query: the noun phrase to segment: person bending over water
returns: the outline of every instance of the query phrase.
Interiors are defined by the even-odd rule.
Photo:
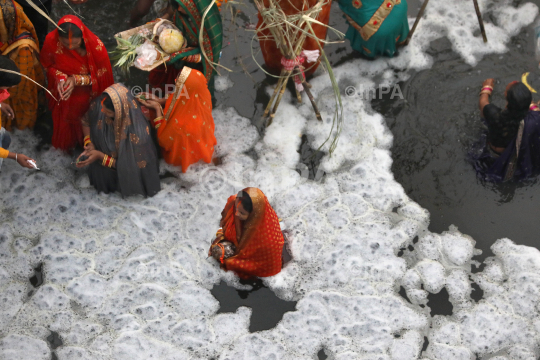
[[[280,272],[282,267],[282,253],[284,242],[284,238],[280,228],[278,217],[261,190],[256,188],[247,188],[230,197],[222,213],[222,218],[220,224],[221,228],[218,232],[209,250],[209,256],[215,254],[215,248],[222,248],[224,242],[229,242],[233,244],[234,254],[226,259],[226,255],[218,258],[223,269],[234,272],[240,277],[245,279],[255,277],[267,277],[272,276]]]
[[[157,132],[158,141],[165,161],[170,164],[181,167],[185,173],[190,165],[202,160],[207,163],[211,162],[215,146],[217,142],[214,133],[214,121],[212,115],[211,95],[208,89],[206,79],[202,73],[198,71],[185,66],[176,81],[174,94],[167,99],[158,99],[147,93],[143,94],[148,100],[139,100],[143,105],[155,111],[157,117],[152,120]],[[164,105],[166,110],[161,110]]]
[[[508,181],[513,179],[520,180],[533,176],[540,172],[540,113],[537,106],[532,103],[532,95],[527,86],[520,82],[515,81],[507,85],[505,91],[506,107],[502,109],[493,104],[489,104],[489,97],[492,93],[494,85],[494,79],[487,79],[483,84],[480,94],[479,107],[482,118],[488,128],[487,141],[484,150],[476,161],[475,166],[477,170],[486,180],[496,182]]]
[[[106,89],[104,93],[93,101],[89,110],[82,120],[85,144],[85,150],[78,159],[77,167],[81,168],[89,165],[88,174],[90,182],[98,191],[107,193],[119,191],[123,197],[134,195],[152,196],[160,191],[159,167],[156,147],[150,134],[150,125],[141,110],[140,106],[125,86],[121,84],[115,84]]]

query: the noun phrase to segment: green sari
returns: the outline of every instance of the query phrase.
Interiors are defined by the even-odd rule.
[[[204,22],[203,39],[203,43],[199,44],[199,36],[203,14],[212,1],[208,0],[175,0],[186,14],[181,13],[178,9],[174,12],[174,24],[181,30],[188,42],[188,48],[184,49],[177,53],[173,54],[169,62],[174,63],[177,68],[183,67],[184,63],[183,59],[191,55],[201,54],[202,71],[209,83],[215,72],[215,70],[211,63],[218,63],[220,58],[222,43],[222,26],[221,17],[218,7],[214,4],[207,14]],[[203,56],[201,49],[203,49],[210,62]]]
[[[398,44],[406,40],[409,32],[409,28],[407,16],[407,0],[338,0],[341,10],[345,13],[345,17],[349,23],[349,28],[346,34],[346,38],[350,40],[351,46],[354,50],[358,51],[368,57],[376,57],[381,55],[390,57],[394,56]]]

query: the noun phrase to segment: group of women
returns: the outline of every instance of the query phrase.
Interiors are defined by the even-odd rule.
[[[68,152],[80,144],[85,148],[77,160],[77,168],[87,168],[90,183],[101,193],[119,192],[124,196],[137,195],[152,196],[160,191],[159,158],[186,171],[190,165],[199,161],[211,162],[216,141],[212,114],[211,83],[214,71],[211,62],[218,62],[221,49],[221,19],[217,7],[213,5],[202,27],[202,14],[211,2],[207,0],[171,0],[168,5],[168,15],[183,33],[188,45],[173,57],[174,66],[156,68],[149,76],[151,87],[158,88],[175,83],[175,93],[160,99],[147,93],[137,99],[126,86],[114,83],[111,65],[105,45],[74,15],[65,16],[58,22],[58,27],[46,36],[41,53],[37,35],[21,7],[12,0],[0,0],[1,9],[0,32],[2,54],[10,57],[0,57],[0,67],[10,69],[10,63],[39,84],[45,84],[44,68],[49,91],[48,106],[52,113],[54,127],[52,146]],[[247,188],[228,199],[222,214],[220,227],[208,253],[219,261],[223,269],[235,271],[241,278],[276,275],[281,269],[284,240],[277,215],[260,189]],[[540,169],[540,114],[532,102],[531,92],[524,84],[516,82],[508,85],[506,91],[507,106],[501,109],[488,102],[495,83],[490,79],[483,84],[480,96],[480,111],[489,131],[487,145],[476,163],[477,169],[494,181],[528,177]],[[369,57],[394,56],[398,45],[406,39],[409,31],[406,0],[338,0],[350,27],[346,35],[354,49]],[[38,108],[38,89],[35,83],[16,75],[11,78],[4,74],[0,77],[4,83],[0,90],[0,107],[5,126],[22,129],[33,126]],[[261,46],[268,68],[278,67],[275,44],[263,39]],[[10,157],[29,168],[29,157],[0,149],[0,158]],[[318,18],[323,24],[328,22],[330,7],[327,3]],[[0,143],[5,149],[9,144],[9,137],[0,131]],[[316,25],[316,34],[322,39],[326,34],[326,27]],[[313,38],[305,43],[305,50],[315,49],[318,45]],[[16,85],[8,94],[6,89]]]
[[[86,27],[78,17],[72,15],[64,16],[58,23],[58,28],[47,34],[41,53],[35,32],[27,47],[21,47],[16,61],[0,56],[0,67],[7,70],[18,71],[44,84],[42,68],[46,74],[47,86],[52,95],[48,95],[48,105],[53,118],[52,146],[70,153],[79,144],[85,148],[77,160],[77,168],[87,168],[90,183],[101,193],[119,192],[124,196],[137,195],[152,196],[160,191],[159,164],[159,152],[167,163],[178,166],[185,172],[190,165],[199,161],[211,162],[216,142],[212,112],[212,99],[207,85],[213,74],[209,60],[202,59],[198,42],[201,19],[200,13],[210,2],[187,0],[180,0],[172,16],[177,26],[183,31],[188,42],[184,52],[175,55],[178,66],[158,69],[150,75],[152,86],[159,87],[171,82],[175,83],[175,92],[166,98],[158,98],[148,93],[136,98],[124,84],[115,84],[108,54],[102,41]],[[241,277],[270,276],[280,272],[282,265],[281,255],[284,241],[277,216],[262,191],[248,187],[238,195],[230,198],[222,215],[220,236],[212,244],[211,249],[220,248],[225,241],[235,247],[234,253],[215,257],[220,261],[223,269],[234,271]],[[9,121],[5,122],[6,127],[13,125],[23,129],[34,125],[17,110],[37,111],[23,100],[37,106],[37,87],[30,82],[34,92],[29,92],[24,78],[16,74],[1,73],[0,79],[5,86],[0,88],[0,108]],[[214,62],[218,60],[221,47],[221,35],[207,26],[202,34],[204,50]],[[20,19],[22,27],[33,30],[19,6],[11,1],[1,0],[5,24],[7,24],[7,9],[13,10],[13,19]],[[27,156],[0,149],[0,157],[12,157],[23,166],[31,168]],[[8,132],[0,132],[0,146],[9,147],[10,138]],[[214,12],[208,19],[210,24],[218,23]],[[23,69],[21,60],[26,57],[29,66]],[[5,6],[8,1],[13,7]],[[4,35],[0,26],[0,35]]]

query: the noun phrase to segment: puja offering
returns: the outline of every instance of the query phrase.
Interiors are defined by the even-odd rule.
[[[125,74],[129,74],[129,67],[134,66],[145,71],[150,71],[162,64],[170,59],[170,55],[182,49],[187,44],[182,34],[174,24],[168,20],[162,19],[157,19],[154,21],[146,24],[117,34],[115,36],[117,43],[117,48],[109,55],[115,67],[119,67]]]

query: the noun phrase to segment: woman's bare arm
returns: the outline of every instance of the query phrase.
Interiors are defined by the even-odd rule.
[[[492,93],[485,92],[480,94],[479,101],[479,109],[481,114],[481,118],[484,118],[483,111],[485,106],[489,104],[489,97]],[[494,86],[494,79],[490,78],[490,79],[485,80],[482,85],[482,89],[489,87],[493,88]]]

